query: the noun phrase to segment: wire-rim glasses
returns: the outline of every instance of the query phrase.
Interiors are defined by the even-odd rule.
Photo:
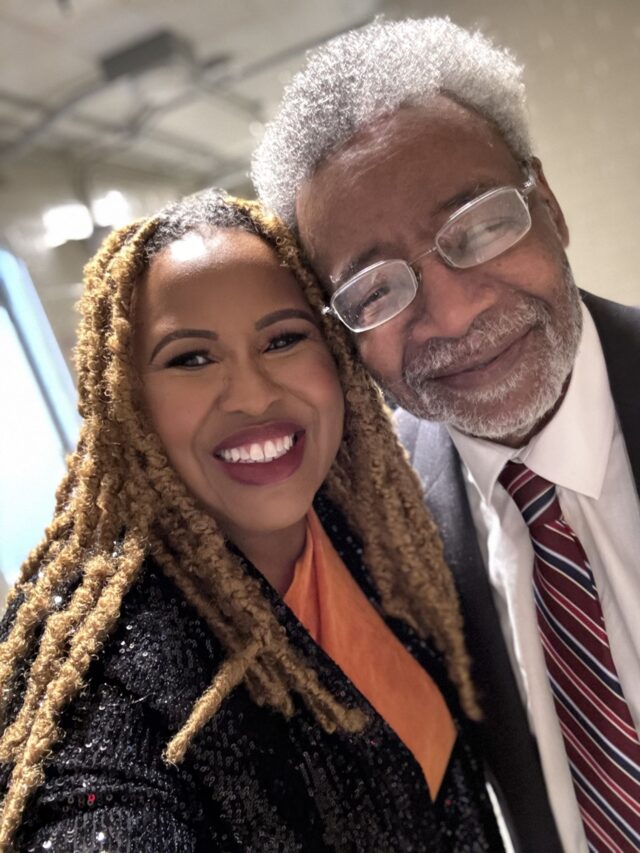
[[[465,204],[453,213],[437,232],[433,245],[409,262],[401,259],[383,260],[368,266],[350,278],[337,289],[322,312],[335,314],[351,331],[358,333],[370,330],[394,318],[412,302],[417,292],[419,282],[414,265],[427,255],[437,253],[443,262],[452,268],[465,269],[482,264],[507,251],[527,234],[531,225],[528,197],[535,185],[535,178],[531,173],[522,187],[505,186],[490,190]]]

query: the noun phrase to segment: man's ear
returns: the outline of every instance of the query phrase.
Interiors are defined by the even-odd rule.
[[[536,179],[536,189],[548,210],[549,214],[559,238],[564,248],[568,247],[569,241],[569,231],[561,208],[545,177],[541,162],[538,157],[532,157],[530,161],[531,167]]]

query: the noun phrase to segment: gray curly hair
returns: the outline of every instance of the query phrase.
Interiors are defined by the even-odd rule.
[[[495,47],[488,38],[478,32],[472,33],[454,24],[447,18],[393,21],[378,18],[362,29],[346,32],[309,54],[306,65],[286,89],[277,115],[269,124],[253,158],[252,177],[260,200],[295,230],[295,198],[302,182],[311,177],[320,163],[358,130],[380,115],[393,112],[401,106],[420,104],[439,94],[444,94],[462,105],[474,109],[497,126],[517,159],[528,160],[531,154],[522,70],[508,50]]]

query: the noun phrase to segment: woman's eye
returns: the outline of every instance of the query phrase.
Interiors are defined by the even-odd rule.
[[[212,362],[212,359],[206,351],[193,351],[191,352],[182,353],[171,358],[167,364],[167,367],[173,367],[196,368],[204,366]]]
[[[308,334],[303,332],[283,332],[271,338],[267,347],[267,351],[282,350],[289,348],[302,341],[308,339]]]

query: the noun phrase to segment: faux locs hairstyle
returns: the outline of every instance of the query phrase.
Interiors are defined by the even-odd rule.
[[[159,252],[188,233],[238,227],[265,240],[295,275],[317,317],[338,368],[346,399],[345,436],[326,483],[327,492],[363,541],[365,556],[386,613],[402,619],[441,649],[467,715],[480,716],[470,677],[457,599],[435,527],[423,507],[420,487],[396,440],[378,391],[356,358],[344,326],[322,315],[323,294],[304,266],[287,230],[255,203],[241,202],[212,189],[167,207],[152,219],[137,222],[114,232],[87,266],[76,355],[80,411],[83,421],[79,442],[57,494],[56,512],[43,540],[27,559],[10,602],[14,617],[0,651],[2,729],[0,760],[13,768],[0,816],[0,850],[9,850],[29,798],[44,779],[44,762],[59,739],[60,714],[84,686],[89,667],[117,622],[122,600],[151,559],[194,607],[226,650],[226,658],[210,686],[195,704],[185,725],[165,747],[166,761],[180,763],[194,734],[212,717],[231,690],[242,681],[254,700],[289,716],[294,712],[293,693],[302,699],[324,730],[360,730],[366,722],[360,711],[347,708],[321,684],[313,668],[291,644],[258,584],[228,547],[213,519],[200,509],[174,470],[139,404],[131,353],[133,300],[136,284]]]

